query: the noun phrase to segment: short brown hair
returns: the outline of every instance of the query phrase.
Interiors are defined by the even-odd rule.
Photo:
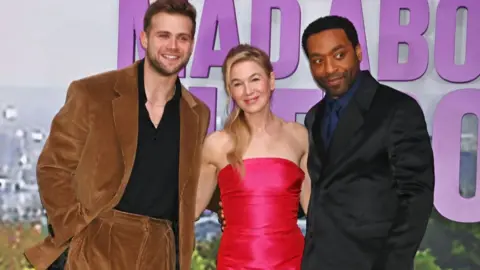
[[[150,27],[151,23],[153,17],[159,13],[164,12],[170,14],[177,14],[186,16],[191,19],[193,26],[192,32],[192,36],[196,35],[195,34],[196,28],[196,17],[197,13],[195,7],[186,0],[158,0],[150,4],[145,13],[144,18],[144,24],[143,29],[146,33]]]

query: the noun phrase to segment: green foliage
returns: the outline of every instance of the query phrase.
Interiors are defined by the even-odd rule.
[[[219,237],[214,239],[211,241],[207,241],[197,242],[197,245],[193,255],[192,262],[192,270],[216,270],[216,256],[217,256],[220,239]]]
[[[430,254],[437,259],[434,261],[440,266],[442,270],[450,269],[461,270],[475,270],[480,269],[480,223],[459,223],[451,221],[443,217],[435,210],[432,214],[429,224],[428,229],[421,247],[423,249],[428,249]]]
[[[22,225],[4,224],[0,226],[0,270],[34,270],[29,265],[23,254],[24,250],[32,246],[36,243],[38,243],[43,239],[43,235],[41,233],[41,227],[33,224]]]
[[[431,253],[429,249],[427,249],[423,251],[418,251],[415,258],[415,270],[442,270],[436,263],[436,259]]]
[[[194,252],[192,258],[192,263],[191,270],[205,270],[208,268],[206,268],[209,263],[209,261],[201,256],[199,255],[198,250],[194,250]]]
[[[476,270],[480,269],[480,223],[459,223],[453,222],[442,217],[438,212],[434,211],[430,220],[427,232],[415,260],[415,270]],[[0,270],[33,270],[29,266],[23,255],[24,250],[43,240],[44,234],[38,224],[26,224],[22,225],[6,224],[0,224]],[[216,269],[216,259],[220,238],[216,238],[211,241],[206,241],[198,242],[193,257],[191,270],[212,270]]]

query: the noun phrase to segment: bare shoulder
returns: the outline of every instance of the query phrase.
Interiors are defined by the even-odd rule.
[[[296,122],[286,122],[286,130],[291,133],[290,134],[296,138],[301,142],[306,141],[308,142],[308,132],[307,128],[303,125]]]
[[[221,130],[210,133],[205,139],[204,144],[204,154],[209,156],[216,161],[216,159],[226,155],[227,152],[231,149],[232,145],[232,141],[230,136],[226,131]]]
[[[231,140],[231,139],[228,133],[223,130],[218,130],[208,134],[205,140],[205,144],[209,144],[218,146],[219,147],[223,147],[228,144]]]
[[[308,153],[308,130],[302,125],[296,122],[286,122],[285,125],[285,129],[289,136],[291,141],[296,145],[296,148],[301,151],[301,154]]]

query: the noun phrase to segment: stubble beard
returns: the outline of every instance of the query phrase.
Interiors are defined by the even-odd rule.
[[[166,67],[161,62],[157,61],[155,57],[148,53],[147,56],[147,60],[148,60],[150,64],[156,72],[163,76],[171,76],[180,72],[187,64],[190,58],[191,54],[191,53],[187,55],[187,56],[177,67],[172,70],[170,70]]]

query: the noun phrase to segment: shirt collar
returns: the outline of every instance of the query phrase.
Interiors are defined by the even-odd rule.
[[[144,66],[145,58],[139,62],[138,67],[137,73],[138,75],[138,87],[140,94],[140,98],[143,103],[146,103],[147,101],[144,82]],[[181,94],[182,86],[179,78],[177,77],[175,84],[175,91],[174,95],[171,100],[177,101],[181,98]]]

